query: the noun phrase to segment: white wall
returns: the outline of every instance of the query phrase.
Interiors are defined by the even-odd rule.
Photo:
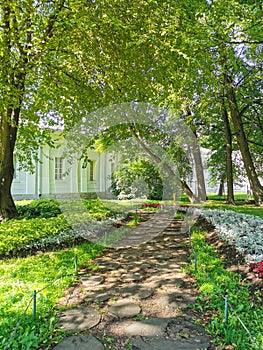
[[[100,154],[92,150],[89,151],[89,159],[95,161],[94,177],[94,181],[90,181],[90,165],[88,164],[86,168],[83,168],[83,161],[74,160],[73,164],[70,165],[65,159],[64,162],[64,166],[65,176],[59,180],[55,180],[55,157],[63,157],[63,151],[61,147],[55,148],[51,148],[48,146],[42,146],[39,150],[39,155],[40,162],[35,164],[35,170],[34,174],[30,174],[27,172],[22,170],[17,172],[17,176],[12,185],[12,194],[15,200],[39,198],[40,193],[43,198],[48,197],[53,197],[57,194],[82,193],[92,192],[101,193],[108,192],[110,185],[111,166],[110,155],[108,154]]]

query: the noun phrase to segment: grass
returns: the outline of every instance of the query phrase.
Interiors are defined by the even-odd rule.
[[[63,289],[71,285],[77,278],[75,272],[74,258],[77,254],[79,267],[89,264],[95,268],[92,264],[92,259],[103,251],[103,247],[95,244],[84,244],[73,248],[21,258],[11,259],[3,261],[0,268],[0,303],[2,306],[0,313],[0,348],[4,350],[13,329],[14,329],[32,297],[34,290],[43,290],[37,294],[37,319],[34,321],[32,317],[32,301],[11,343],[8,348],[14,350],[36,349],[40,346],[47,349],[54,340],[53,336],[56,323],[56,313],[55,308],[58,298],[62,296]]]
[[[98,244],[85,243],[77,246],[20,258],[6,258],[1,261],[0,274],[0,349],[24,350],[35,349],[49,349],[52,343],[56,341],[54,334],[61,338],[59,333],[54,332],[57,320],[57,313],[56,306],[58,298],[62,296],[63,290],[73,284],[77,278],[75,268],[75,256],[78,256],[78,268],[88,264],[91,268],[96,268],[91,260],[103,251],[104,247]],[[23,249],[23,245],[46,236],[54,235],[68,228],[68,224],[59,209],[57,202],[53,201],[42,200],[20,203],[20,209],[21,217],[3,223],[0,228],[3,232],[1,251],[3,256],[13,249]],[[84,204],[89,217],[98,220],[107,218],[116,214],[117,206],[111,208],[105,207],[100,200],[85,200]],[[32,312],[32,297],[35,290],[37,291],[37,319],[33,321]],[[54,230],[53,220],[58,223]],[[72,202],[72,209],[77,204]],[[12,335],[13,330],[17,331]]]
[[[254,349],[259,349],[255,342],[263,348],[263,330],[262,321],[263,315],[262,296],[258,290],[255,295],[251,296],[249,286],[241,280],[240,275],[227,270],[224,265],[224,262],[219,258],[214,250],[213,246],[208,245],[205,240],[206,232],[194,227],[192,229],[192,240],[195,251],[197,255],[197,267],[196,271],[192,264],[187,271],[195,276],[200,290],[201,296],[196,306],[204,315],[207,314],[210,321],[206,326],[212,337],[219,346],[223,349],[237,349],[241,350]],[[263,218],[263,208],[254,206],[251,201],[247,201],[246,194],[239,194],[235,196],[236,205],[229,205],[225,203],[226,199],[215,195],[209,195],[207,200],[203,207],[212,209],[229,210],[250,215],[254,215]],[[230,308],[229,321],[227,326],[224,321],[225,302],[224,297],[227,293],[229,302],[237,314],[251,333],[253,340],[244,329],[232,310]],[[181,204],[185,205],[190,202],[183,196]],[[194,261],[194,253],[192,258]]]
[[[208,194],[208,200],[204,203],[201,205],[196,205],[196,206],[210,209],[229,210],[250,215],[255,215],[260,217],[263,218],[263,207],[257,207],[253,204],[251,200],[247,200],[247,195],[243,193],[239,193],[235,195],[235,197],[236,205],[232,205],[226,204],[226,199],[223,195],[223,197],[218,196],[214,194]],[[188,199],[185,195],[183,195],[179,203],[181,205],[189,205],[190,203]]]
[[[263,328],[262,323],[263,313],[260,292],[252,298],[249,291],[249,285],[244,283],[238,274],[229,271],[225,268],[222,260],[217,255],[212,246],[208,245],[205,240],[205,232],[195,228],[192,231],[192,240],[193,246],[197,255],[197,270],[192,266],[189,267],[189,272],[196,277],[200,289],[201,295],[197,306],[202,313],[209,315],[210,321],[207,327],[216,343],[225,349],[230,345],[239,350],[256,349],[260,349],[255,345],[254,340],[261,346],[263,346]],[[226,325],[224,316],[225,306],[224,296],[228,294],[229,302],[235,311],[254,337],[253,340],[244,329],[234,313],[230,308],[228,325]],[[254,301],[258,296],[258,304]]]

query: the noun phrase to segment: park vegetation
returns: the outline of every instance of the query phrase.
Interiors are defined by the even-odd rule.
[[[0,9],[1,108],[0,115],[0,209],[2,218],[10,219],[18,214],[10,192],[14,171],[14,152],[20,163],[29,169],[37,158],[37,148],[44,143],[53,145],[52,129],[61,128],[66,132],[83,119],[93,122],[90,114],[99,108],[126,102],[140,102],[171,109],[177,118],[191,129],[200,145],[210,149],[212,153],[211,166],[217,180],[227,183],[228,203],[234,203],[233,180],[243,172],[248,178],[256,206],[263,203],[263,189],[259,177],[262,173],[262,45],[263,41],[262,6],[258,1],[243,2],[239,0],[209,1],[192,0],[159,2],[155,1],[128,1],[122,2],[111,0],[102,2],[78,0],[35,1],[31,0],[8,1],[1,2]],[[205,200],[205,190],[202,183],[202,168],[200,162],[200,153],[197,148],[193,155],[194,165],[200,174],[198,201]],[[138,133],[142,127],[135,125],[135,133],[145,151],[145,157],[151,157],[158,163],[158,157],[150,153],[149,136]],[[160,147],[167,147],[164,137],[153,130],[148,130]],[[180,181],[185,192],[191,197],[191,193],[183,176]],[[119,135],[125,132],[125,126],[119,130]],[[175,160],[180,166],[180,159]]]
[[[92,147],[100,151],[122,150],[121,168],[113,180],[115,194],[128,196],[133,193],[131,178],[136,175],[143,186],[147,183],[149,198],[158,199],[166,177],[175,178],[192,204],[205,202],[207,197],[200,151],[200,146],[210,150],[209,166],[215,183],[227,184],[226,206],[222,200],[215,203],[207,202],[207,207],[233,211],[262,217],[263,191],[262,183],[263,115],[262,111],[263,13],[262,4],[258,1],[226,0],[130,1],[109,0],[101,1],[67,0],[42,1],[34,0],[5,0],[0,3],[0,215],[0,255],[1,259],[0,288],[0,347],[8,349],[10,336],[13,350],[49,348],[63,336],[55,331],[57,316],[56,304],[64,289],[76,282],[75,256],[79,256],[78,265],[97,269],[91,260],[103,251],[103,247],[96,242],[91,243],[82,219],[73,213],[72,221],[78,228],[78,235],[66,219],[56,201],[40,200],[21,206],[15,204],[11,194],[15,156],[21,166],[30,171],[38,157],[38,148],[44,144],[54,146],[53,131],[59,128],[65,135],[84,121],[91,128],[86,147]],[[202,293],[200,309],[214,315],[207,328],[218,342],[237,344],[240,349],[252,348],[250,340],[240,328],[235,318],[231,316],[229,328],[222,325],[223,300],[218,298],[218,293],[228,292],[231,303],[236,305],[244,321],[262,347],[262,309],[258,292],[251,298],[249,286],[224,268],[212,247],[207,245],[204,233],[195,228],[193,232],[193,243],[198,255],[197,270],[189,266],[189,272],[195,274]],[[143,104],[169,113],[160,112],[147,126],[140,122],[108,124],[109,116],[95,111],[124,103]],[[226,221],[228,225],[234,222],[233,232],[241,252],[247,250],[251,262],[254,252],[249,250],[251,241],[258,257],[253,263],[259,264],[262,259],[259,246],[262,228],[253,216],[255,241],[248,230],[253,228],[250,217],[245,227],[228,212]],[[109,219],[113,222],[122,211],[118,208],[103,206],[100,200],[84,201],[87,212],[84,218],[94,233],[104,229]],[[248,205],[241,205],[234,193],[234,182],[244,176],[248,178],[254,201]],[[38,303],[38,316],[35,321],[27,307],[34,290],[41,291]],[[186,137],[176,130],[182,131],[183,124],[196,140],[189,159]],[[198,193],[194,194],[186,181],[193,168],[198,176]],[[227,239],[229,234],[223,230],[218,234]],[[159,204],[152,203],[152,208],[159,210]],[[165,162],[164,154],[168,156],[170,162]],[[207,282],[207,273],[213,282]],[[201,265],[207,266],[205,274]]]

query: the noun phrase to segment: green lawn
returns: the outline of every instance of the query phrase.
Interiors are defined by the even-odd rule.
[[[0,270],[0,349],[25,350],[42,348],[47,349],[54,340],[54,328],[56,324],[56,305],[58,298],[63,295],[63,290],[71,285],[77,278],[75,269],[76,255],[78,262],[78,267],[87,266],[96,269],[91,260],[103,251],[104,247],[93,243],[87,243],[76,246],[19,258],[3,258],[4,253],[8,254],[11,249],[23,251],[23,247],[32,241],[58,234],[70,226],[54,201],[41,200],[22,203],[19,209],[21,217],[3,223],[0,227],[2,260]],[[117,208],[115,204],[111,209],[98,200],[84,201],[89,216],[99,220],[115,215]],[[37,318],[33,321],[32,312],[32,298],[34,290],[38,291],[37,296]],[[13,330],[17,331],[12,335]]]
[[[204,203],[201,205],[195,205],[198,207],[203,207],[212,209],[227,210],[232,210],[237,212],[246,214],[251,215],[255,215],[260,217],[263,218],[263,207],[257,207],[251,203],[251,200],[247,200],[247,195],[243,193],[239,193],[235,195],[236,205],[232,205],[226,204],[226,198],[224,197],[220,197],[214,194],[209,194],[208,196],[208,200]],[[190,203],[188,199],[185,195],[183,195],[179,204],[184,205],[190,205]]]
[[[24,258],[9,259],[1,262],[0,273],[0,302],[1,306],[0,315],[0,347],[2,350],[6,346],[12,330],[14,329],[33,295],[34,290],[42,290],[37,296],[37,319],[33,321],[32,314],[32,301],[8,349],[36,349],[41,345],[45,345],[44,349],[48,349],[48,345],[52,341],[53,333],[56,320],[56,312],[54,308],[59,297],[61,297],[64,289],[69,286],[76,280],[75,267],[75,256],[78,255],[78,262],[79,266],[90,264],[92,268],[92,259],[100,253],[104,247],[92,244],[84,244],[76,247],[60,251],[41,254]]]
[[[201,295],[198,301],[197,306],[203,315],[208,314],[208,321],[207,327],[212,337],[217,344],[221,346],[220,349],[236,349],[243,350],[252,349],[256,350],[261,349],[255,344],[255,340],[263,348],[263,327],[262,322],[263,316],[262,295],[260,290],[255,291],[252,296],[248,285],[242,280],[240,275],[225,268],[223,260],[217,254],[213,246],[209,245],[206,241],[206,232],[194,227],[192,230],[192,243],[196,255],[192,254],[192,263],[188,268],[188,272],[192,274],[196,279]],[[229,310],[228,324],[225,323],[225,295],[228,295],[228,300],[231,306]],[[252,339],[245,330],[236,316],[236,313],[251,333]],[[197,260],[196,269],[194,266],[194,255]]]
[[[235,195],[236,205],[230,205],[225,203],[225,199],[221,199],[220,197],[214,195],[208,196],[208,200],[204,205],[204,207],[208,208],[224,210],[232,210],[236,212],[252,215],[261,216],[259,217],[263,218],[263,207],[256,207],[255,205],[251,204],[251,200],[247,200],[246,194],[239,194]]]

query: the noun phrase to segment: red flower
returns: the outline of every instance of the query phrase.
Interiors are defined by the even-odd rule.
[[[257,275],[262,278],[263,278],[263,261],[259,261],[261,262],[254,263],[250,263],[249,266],[250,267],[254,270],[252,271],[259,274]]]
[[[263,272],[263,266],[260,266],[258,267],[254,269],[253,268],[253,272],[257,273],[262,272]]]
[[[147,207],[160,208],[160,204],[156,203],[144,203],[140,205],[142,206],[140,207]]]

